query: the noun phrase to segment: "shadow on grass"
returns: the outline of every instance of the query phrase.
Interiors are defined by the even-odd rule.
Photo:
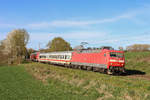
[[[145,75],[146,73],[142,71],[138,70],[136,70],[126,69],[126,73],[125,76],[134,75]]]

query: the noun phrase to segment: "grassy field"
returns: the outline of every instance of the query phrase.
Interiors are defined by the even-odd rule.
[[[125,54],[126,58],[126,62],[127,74],[126,76],[115,76],[103,74],[96,72],[80,70],[76,69],[72,69],[61,67],[46,64],[34,63],[30,63],[24,64],[17,66],[1,66],[0,69],[0,100],[150,100],[150,52],[129,52]]]

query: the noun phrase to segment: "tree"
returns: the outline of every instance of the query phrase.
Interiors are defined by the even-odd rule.
[[[47,48],[51,48],[51,42],[50,40],[46,46]]]
[[[31,54],[37,52],[37,51],[31,48],[27,49],[27,58],[29,59]]]
[[[6,55],[6,53],[4,51],[4,40],[0,41],[0,65],[7,64],[8,60],[8,55]]]
[[[47,44],[49,45],[50,44],[49,50],[52,51],[68,51],[72,50],[72,49],[69,43],[64,40],[63,38],[59,37],[55,37],[52,41]]]
[[[4,40],[0,41],[0,50],[1,52],[4,48]]]
[[[12,61],[17,60],[17,63],[21,63],[22,59],[24,58],[27,53],[26,45],[27,45],[29,39],[29,35],[27,31],[24,29],[16,29],[12,31],[11,31],[6,38],[6,40],[4,42],[5,49],[4,53],[5,51],[9,56],[11,60]]]

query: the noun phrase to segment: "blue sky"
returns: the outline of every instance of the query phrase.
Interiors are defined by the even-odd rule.
[[[28,46],[30,48],[38,49],[38,45],[40,42],[41,48],[45,48],[46,44],[55,37],[59,36],[63,37],[66,41],[70,42],[71,46],[73,47],[80,44],[82,42],[88,42],[87,47],[99,47],[105,45],[111,46],[117,48],[121,46],[125,47],[136,43],[141,44],[150,44],[150,0],[0,0],[0,40],[5,39],[8,33],[14,29],[23,28],[27,30],[30,35],[30,40]]]

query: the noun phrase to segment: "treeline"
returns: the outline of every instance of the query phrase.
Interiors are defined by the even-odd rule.
[[[0,42],[0,64],[19,64],[23,62],[25,60],[29,58],[31,53],[38,52],[40,52],[31,48],[29,49],[28,50],[26,46],[27,46],[29,40],[29,36],[28,32],[24,29],[16,29],[8,33],[7,38],[1,41]],[[69,43],[62,38],[61,37],[57,37],[55,38],[51,41],[49,41],[47,45],[47,49],[43,49],[39,51],[41,52],[45,52],[62,51],[67,51],[72,50],[71,45],[70,47],[70,43]]]
[[[29,39],[29,35],[27,31],[24,29],[16,29],[8,33],[7,38],[1,41],[0,42],[0,64],[6,63],[11,64],[18,64],[22,63],[25,59],[29,58],[31,53],[38,52],[47,52],[64,51],[68,51],[73,50],[69,43],[62,38],[60,37],[56,37],[52,40],[47,43],[47,49],[41,49],[38,51],[31,48],[29,49],[26,47],[28,43]],[[123,49],[123,47],[119,47],[119,50],[128,51],[150,51],[150,45],[146,44],[135,44],[133,45],[127,46],[126,49]],[[83,45],[82,44],[88,44],[89,43],[81,43],[81,44],[81,45],[75,47],[74,50],[79,49],[85,49]],[[101,49],[99,48],[90,48],[90,47],[86,49]]]
[[[134,44],[126,47],[126,51],[150,51],[150,45],[148,44]]]

